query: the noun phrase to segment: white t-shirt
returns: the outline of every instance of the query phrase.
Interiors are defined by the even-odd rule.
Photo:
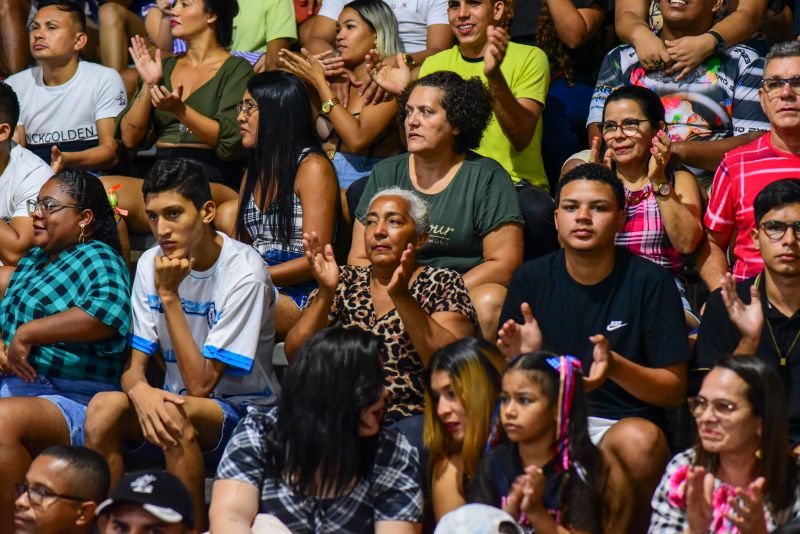
[[[121,76],[113,69],[86,61],[80,61],[75,75],[66,83],[56,86],[46,86],[43,81],[42,69],[38,65],[9,77],[6,81],[15,91],[20,103],[20,118],[17,124],[24,126],[28,148],[49,161],[50,146],[57,144],[63,151],[77,151],[97,146],[98,140],[96,120],[114,118],[127,106],[127,94]]]
[[[7,223],[16,217],[28,217],[27,206],[27,200],[36,198],[42,186],[53,174],[52,169],[42,160],[30,151],[12,142],[12,147],[10,151],[10,157],[7,167],[0,176],[0,215]]]
[[[393,9],[398,22],[398,29],[402,52],[411,53],[419,52],[427,49],[427,32],[428,26],[439,24],[449,24],[447,14],[447,0],[386,0],[387,4]],[[350,0],[325,0],[318,14],[336,21],[345,5]]]
[[[223,362],[228,366],[212,395],[221,398],[236,397],[240,401],[248,397],[263,403],[275,402],[280,388],[272,368],[272,354],[274,342],[274,320],[276,292],[262,258],[252,247],[219,234],[223,239],[223,245],[218,259],[211,268],[203,272],[193,271],[179,284],[178,291],[192,337],[205,357]],[[138,263],[132,294],[133,325],[130,343],[133,348],[152,356],[160,347],[166,364],[165,390],[183,395],[187,393],[169,334],[166,318],[161,301],[155,290],[155,258],[163,254],[159,245],[144,252]]]

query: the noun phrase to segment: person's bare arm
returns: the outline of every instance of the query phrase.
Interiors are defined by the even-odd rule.
[[[15,266],[32,246],[33,232],[32,221],[30,217],[13,217],[10,223],[6,223],[0,219],[0,260],[5,265]]]
[[[727,251],[732,235],[732,230],[728,232],[717,232],[706,229],[706,239],[702,239],[697,251],[697,265],[699,273],[709,290],[713,291],[720,286],[720,281],[729,270],[727,258]]]
[[[215,481],[213,485],[212,498],[209,511],[210,532],[230,534],[251,534],[251,527],[258,512],[260,499],[259,488],[251,484],[237,480],[226,480],[222,479]]]
[[[421,65],[426,58],[451,47],[453,42],[453,34],[448,24],[434,24],[427,27],[426,45],[426,49],[418,52],[410,53],[414,61],[417,66]]]
[[[57,172],[64,169],[105,170],[117,164],[117,143],[114,137],[115,127],[115,118],[104,118],[96,121],[98,136],[98,146],[81,151],[73,152],[61,152],[56,148],[53,152],[51,159],[51,165]]]
[[[484,261],[463,275],[465,285],[468,290],[487,283],[496,283],[504,286],[508,286],[514,271],[522,263],[523,255],[523,234],[522,225],[517,223],[506,223],[487,234],[482,241],[483,255]]]
[[[700,140],[694,141],[681,141],[673,143],[672,152],[678,162],[712,172],[716,170],[726,153],[738,147],[749,143],[764,135],[763,131],[756,131],[716,140],[704,141]]]
[[[337,21],[321,15],[316,15],[313,19],[313,28],[308,38],[308,42],[305,44],[305,48],[313,54],[321,53],[333,49],[333,43],[335,42]]]
[[[422,532],[422,525],[419,523],[414,523],[403,521],[377,521],[375,524],[375,534],[418,534]]]
[[[157,7],[149,10],[145,18],[145,27],[148,38],[156,47],[166,52],[171,52],[173,48],[173,38],[171,34],[168,0],[157,0]]]
[[[673,408],[679,406],[685,397],[686,385],[686,363],[682,362],[659,368],[650,368],[635,363],[615,353],[612,366],[610,365],[608,378],[615,382],[633,396],[645,403],[664,408]]]
[[[321,242],[331,243],[333,239],[334,224],[337,201],[339,192],[338,183],[331,165],[323,155],[313,155],[305,158],[299,167],[295,183],[296,193],[300,200],[303,215],[302,220],[302,231],[306,234],[317,233]],[[276,286],[289,286],[314,279],[306,257],[302,257],[269,267],[270,275]]]
[[[569,0],[546,0],[559,38],[569,49],[576,49],[587,43],[598,31],[606,15],[605,10],[597,3],[585,8],[576,8],[573,2]]]
[[[703,228],[700,220],[701,202],[700,195],[696,179],[688,171],[676,171],[675,176],[674,189],[668,197],[655,196],[667,234],[673,246],[682,254],[689,254],[693,252],[703,237]]]
[[[621,40],[634,46],[640,63],[648,64],[660,59],[665,64],[670,64],[671,58],[661,38],[654,34],[648,24],[650,0],[615,0],[615,20],[614,27],[617,35]]]
[[[349,265],[362,266],[369,266],[370,262],[366,254],[364,235],[365,228],[362,222],[358,220],[355,220],[353,226],[351,242],[351,247],[348,255],[347,262]]]
[[[291,41],[286,38],[271,39],[267,44],[267,48],[265,53],[258,61],[254,67],[254,71],[257,73],[278,69],[280,66],[278,53],[279,54],[280,50],[289,49],[291,45]]]

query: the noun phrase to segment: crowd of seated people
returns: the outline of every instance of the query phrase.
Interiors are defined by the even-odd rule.
[[[485,532],[767,533],[800,527],[800,43],[793,39],[792,6],[782,1],[550,0],[303,1],[275,0],[0,0],[0,266],[0,533],[236,532],[449,532],[494,522]]]

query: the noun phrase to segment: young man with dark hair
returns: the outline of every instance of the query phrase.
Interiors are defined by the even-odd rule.
[[[800,347],[800,337],[800,179],[788,178],[768,184],[754,199],[755,228],[749,234],[764,263],[764,271],[737,284],[729,272],[720,281],[721,287],[709,296],[701,322],[696,346],[697,368],[709,370],[720,356],[732,354],[750,354],[757,355],[776,367],[784,382],[790,403],[790,436],[793,447],[800,446]]]
[[[146,211],[158,245],[145,252],[139,260],[132,295],[133,319],[130,360],[121,380],[123,391],[95,395],[88,408],[85,429],[87,445],[106,457],[115,482],[123,473],[123,454],[130,459],[160,458],[162,449],[168,471],[174,474],[191,490],[197,510],[204,506],[204,466],[216,464],[232,431],[248,405],[274,403],[279,387],[270,363],[274,340],[274,307],[277,294],[262,259],[254,249],[213,230],[216,207],[211,199],[210,187],[198,164],[184,160],[157,161],[142,184]],[[145,375],[148,360],[159,351],[167,364],[163,390],[149,385]]]
[[[179,479],[167,472],[156,470],[127,473],[114,488],[109,498],[102,502],[97,508],[101,534],[148,534],[156,532],[160,534],[193,534],[197,532],[194,528],[195,512],[191,495]]]
[[[555,221],[563,249],[522,265],[514,274],[502,312],[498,346],[510,356],[529,351],[544,350],[576,356],[582,360],[590,412],[589,425],[593,441],[617,457],[634,483],[641,502],[634,508],[643,516],[636,519],[644,524],[650,497],[660,478],[667,459],[664,409],[677,406],[684,400],[688,351],[681,301],[673,279],[667,270],[614,245],[615,234],[623,227],[625,220],[623,187],[613,172],[598,164],[584,164],[567,173],[557,186]]]
[[[98,504],[105,499],[109,489],[109,471],[106,462],[98,453],[82,447],[68,446],[53,446],[47,448],[33,460],[23,482],[18,484],[15,506],[14,526],[16,534],[88,534],[93,532]]]
[[[117,162],[117,144],[114,138],[115,118],[127,105],[127,95],[121,76],[112,69],[93,63],[80,60],[80,53],[87,44],[86,21],[81,6],[69,0],[47,0],[40,3],[30,31],[30,47],[37,66],[18,73],[6,79],[20,97],[21,111],[19,123],[16,128],[15,140],[51,164],[55,172],[65,169],[79,169],[98,171],[110,168]]]
[[[37,156],[12,141],[12,137],[19,118],[20,110],[16,92],[6,83],[0,82],[0,184],[4,184],[0,188],[0,261],[4,265],[15,265],[27,252],[31,247],[33,238],[33,228],[31,218],[27,210],[27,200],[35,199],[42,186],[53,174],[52,169]]]

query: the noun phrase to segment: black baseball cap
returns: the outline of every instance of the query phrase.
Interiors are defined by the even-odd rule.
[[[96,514],[108,512],[111,507],[117,504],[126,503],[138,505],[161,521],[173,524],[182,522],[189,527],[193,526],[194,518],[193,502],[190,493],[181,481],[173,475],[163,470],[149,470],[129,473],[125,474],[113,490],[109,498],[102,502],[96,510]]]

